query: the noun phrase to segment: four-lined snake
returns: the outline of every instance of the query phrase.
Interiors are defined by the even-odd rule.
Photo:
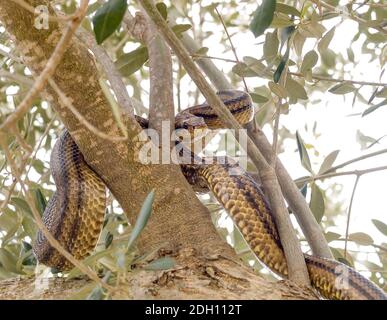
[[[87,165],[80,151],[68,132],[64,131],[54,147],[51,157],[51,169],[57,189],[47,206],[43,216],[44,224],[64,248],[77,259],[83,259],[92,252],[95,247],[102,228],[105,213],[106,197],[105,185],[95,172]],[[208,188],[214,195],[234,221],[257,258],[273,271],[283,277],[287,277],[287,263],[270,207],[263,192],[257,183],[237,164],[215,162],[211,164],[204,164],[181,165],[182,171],[190,183],[201,188]],[[324,297],[330,299],[387,299],[386,294],[372,282],[361,275],[353,269],[337,261],[305,254],[305,259],[312,285]],[[199,127],[204,122],[209,129],[222,128],[222,123],[209,105],[205,104],[186,109],[176,116],[176,128],[188,128],[192,123],[192,117]],[[225,104],[240,123],[245,124],[251,121],[254,113],[250,96],[246,92],[229,90],[218,93]],[[51,246],[41,231],[39,231],[33,249],[38,260],[48,266],[61,270],[68,270],[73,266]],[[138,121],[143,128],[147,127],[147,120],[137,117]]]

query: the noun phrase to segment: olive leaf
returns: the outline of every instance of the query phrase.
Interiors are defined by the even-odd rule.
[[[273,20],[275,8],[276,8],[276,0],[263,0],[261,5],[257,8],[253,16],[253,20],[251,22],[249,26],[250,29],[253,33],[255,37],[257,37],[262,34],[263,34],[265,30],[269,27]]]
[[[152,207],[155,195],[155,191],[153,189],[147,196],[143,204],[139,214],[136,221],[135,225],[131,233],[127,246],[128,250],[131,247],[142,231],[145,227],[152,211]]]
[[[321,174],[332,168],[332,166],[336,159],[340,151],[338,150],[334,150],[336,151],[333,151],[329,154],[325,158],[318,172],[318,174]]]
[[[321,39],[318,44],[318,49],[320,53],[324,52],[329,46],[330,43],[333,38],[335,31],[335,27],[334,27],[328,31]]]
[[[372,245],[374,242],[371,236],[362,232],[356,232],[358,233],[353,233],[349,235],[348,234],[348,239],[357,243],[358,244],[366,246],[368,245]]]
[[[382,233],[386,236],[387,236],[387,225],[383,222],[379,220],[376,219],[372,219],[372,221],[376,228]]]
[[[346,94],[352,92],[356,90],[356,87],[351,83],[344,81],[344,82],[337,84],[330,88],[328,91],[333,94],[337,94],[339,95]]]
[[[304,73],[312,69],[316,64],[318,60],[318,54],[313,50],[312,50],[305,54],[301,67],[301,73],[305,74]]]
[[[40,189],[39,187],[38,189],[34,189],[33,191],[34,199],[35,197],[36,206],[41,216],[42,216],[47,205],[47,202],[43,194]]]
[[[308,170],[308,171],[312,173],[313,171],[311,165],[310,159],[304,143],[303,140],[297,130],[296,134],[296,138],[297,142],[298,150],[300,157],[301,162],[304,168]]]
[[[176,262],[173,258],[169,257],[163,257],[153,261],[145,266],[144,267],[145,270],[165,270],[173,268],[175,266]]]
[[[385,105],[387,105],[387,99],[384,99],[383,101],[377,104],[366,109],[362,114],[363,117],[373,112],[381,107]]]
[[[127,0],[110,0],[97,10],[92,20],[94,31],[97,43],[100,44],[118,29],[120,25],[125,13],[127,9]]]
[[[122,75],[127,77],[129,76],[141,68],[148,59],[149,57],[147,48],[143,46],[141,46],[128,53],[122,55],[116,60],[115,64],[117,68],[121,73]]]
[[[315,183],[313,183],[311,189],[311,193],[310,208],[318,223],[320,223],[324,215],[325,209],[325,203],[322,191],[321,190]]]

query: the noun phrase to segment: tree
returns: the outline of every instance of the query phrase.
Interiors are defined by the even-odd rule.
[[[154,5],[149,1],[140,1],[130,8],[137,11],[135,18],[128,12],[126,1],[68,2],[40,0],[0,0],[0,20],[4,27],[2,45],[13,50],[4,52],[1,74],[3,92],[1,133],[3,197],[1,201],[0,230],[0,278],[11,279],[17,274],[31,275],[37,272],[36,263],[31,251],[31,243],[41,222],[40,215],[53,191],[47,158],[54,139],[64,126],[71,134],[89,165],[105,182],[111,193],[103,231],[96,253],[82,262],[72,261],[77,267],[69,276],[84,274],[93,281],[73,280],[68,292],[61,277],[50,280],[54,287],[63,287],[67,296],[98,298],[106,296],[120,297],[255,298],[314,298],[312,293],[296,285],[308,283],[296,234],[291,225],[284,197],[296,218],[308,243],[314,254],[331,257],[327,241],[344,240],[345,250],[334,250],[335,257],[349,264],[353,263],[347,249],[348,240],[374,248],[382,265],[367,265],[373,280],[380,285],[385,285],[386,244],[378,244],[366,233],[349,233],[350,209],[344,235],[321,231],[333,224],[340,208],[329,209],[336,203],[330,203],[317,181],[340,175],[355,174],[357,178],[353,195],[360,177],[367,173],[387,169],[383,166],[356,171],[337,171],[356,159],[334,166],[338,152],[333,152],[325,158],[318,173],[313,172],[308,147],[298,133],[290,137],[297,143],[302,164],[310,174],[293,182],[277,155],[282,143],[289,135],[281,122],[281,115],[288,112],[297,104],[308,105],[313,92],[323,92],[333,83],[330,92],[343,95],[354,92],[354,99],[363,100],[363,86],[374,88],[368,101],[372,106],[365,110],[363,116],[375,112],[385,104],[386,84],[342,78],[343,70],[354,60],[352,48],[348,48],[348,60],[333,51],[328,45],[346,17],[358,22],[356,37],[365,36],[363,47],[366,53],[371,43],[377,50],[370,52],[372,62],[379,58],[382,71],[385,61],[385,30],[381,21],[385,6],[381,3],[350,4],[337,12],[337,2],[310,1],[304,5],[265,1],[249,16],[242,5],[235,2],[222,6],[215,4],[204,6],[184,1]],[[174,121],[174,86],[177,92],[178,111],[182,106],[183,90],[192,89],[192,96],[197,103],[200,91],[225,124],[234,129],[238,127],[194,62],[198,65],[218,90],[231,88],[242,81],[261,110],[247,129],[249,136],[248,153],[252,168],[256,169],[274,212],[290,267],[290,282],[271,283],[239,262],[238,256],[220,236],[218,232],[231,236],[224,229],[216,228],[220,215],[213,198],[201,202],[183,176],[178,165],[143,164],[137,161],[138,152],[145,142],[138,139],[141,129],[133,114],[148,113],[144,105],[149,100],[149,126],[160,133],[163,120]],[[206,30],[206,23],[224,31],[225,39],[220,46],[234,53],[229,81],[213,62],[223,58],[211,56],[201,42],[214,33]],[[247,33],[248,25],[254,36],[264,39],[258,46],[263,55],[239,59],[229,29]],[[259,264],[247,250],[238,230],[231,232],[234,247],[259,270]],[[141,229],[137,250],[121,251],[130,236]],[[265,124],[273,127],[273,148],[260,127]],[[265,79],[265,85],[256,89],[248,80],[256,78]],[[297,188],[311,192],[310,207]],[[19,282],[18,286],[34,287],[37,283],[27,279]],[[386,225],[377,219],[374,225],[386,235]],[[315,49],[306,52],[302,48],[311,38]],[[361,157],[370,158],[386,153],[383,149]],[[144,81],[150,81],[149,95],[144,95]],[[143,201],[155,189],[155,201]],[[152,211],[146,227],[141,218]],[[328,30],[324,27],[333,20],[338,24]],[[7,288],[13,280],[5,280],[0,286]],[[182,17],[190,24],[175,24]],[[127,87],[132,88],[132,98],[128,95]],[[37,275],[35,280],[41,281],[45,276]],[[3,297],[11,297],[6,289]],[[36,290],[31,296],[43,294]],[[54,292],[47,297],[59,297]],[[198,18],[193,10],[199,10]]]

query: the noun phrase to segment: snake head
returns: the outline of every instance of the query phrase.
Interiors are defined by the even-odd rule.
[[[207,126],[203,118],[194,115],[189,113],[185,114],[182,114],[176,121],[175,125],[177,129],[184,129],[188,130],[191,134],[196,130],[202,129],[206,129],[208,127]]]

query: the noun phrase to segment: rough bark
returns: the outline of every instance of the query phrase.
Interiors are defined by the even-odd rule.
[[[99,138],[86,129],[82,123],[59,100],[52,88],[47,88],[44,95],[54,108],[78,145],[90,166],[101,176],[128,216],[129,220],[133,223],[144,199],[151,189],[156,190],[153,215],[142,236],[140,244],[144,250],[165,242],[185,243],[197,246],[219,247],[223,250],[228,250],[220,240],[212,224],[207,210],[196,197],[177,167],[173,168],[159,165],[144,165],[138,162],[138,152],[143,144],[136,139],[141,127],[132,118],[128,118],[127,123],[129,138],[128,142],[113,142]],[[103,132],[113,136],[122,135],[115,121],[109,104],[99,84],[99,76],[93,57],[84,45],[78,39],[74,38],[56,71],[53,79],[87,121]],[[50,28],[39,30],[33,27],[34,18],[32,14],[11,1],[0,0],[0,20],[12,36],[16,45],[20,52],[26,65],[35,75],[40,73],[59,40],[62,28],[55,22],[50,21]],[[31,0],[27,2],[34,6],[49,5],[50,1],[42,0]]]
[[[76,142],[91,167],[101,176],[126,213],[131,223],[135,221],[139,209],[145,197],[151,189],[156,189],[156,195],[152,216],[140,239],[140,249],[145,251],[162,243],[166,243],[173,248],[184,248],[183,252],[174,249],[166,255],[174,255],[179,264],[172,270],[159,272],[148,272],[142,271],[130,274],[128,286],[133,292],[132,298],[188,298],[197,297],[214,299],[239,298],[311,298],[312,296],[286,283],[269,283],[238,262],[230,247],[221,240],[212,224],[208,210],[199,201],[182,175],[178,167],[155,165],[143,165],[137,161],[139,148],[144,144],[135,139],[141,129],[132,117],[126,119],[129,139],[125,142],[114,142],[97,137],[82,124],[59,99],[54,91],[49,86],[43,96],[49,101]],[[113,136],[120,136],[121,132],[116,124],[108,102],[99,84],[99,76],[93,57],[82,42],[74,38],[56,71],[53,80],[87,121],[100,130]],[[13,39],[26,65],[36,75],[40,73],[58,41],[62,30],[56,21],[50,21],[50,27],[47,31],[33,28],[33,15],[10,0],[0,0],[0,20]],[[75,280],[69,282],[58,279],[49,280],[55,286],[46,293],[32,293],[34,279],[0,281],[0,298],[65,298],[86,282]],[[52,1],[42,0],[27,0],[30,5],[48,5]],[[154,295],[153,285],[157,289],[158,295]],[[215,251],[222,252],[222,257],[216,255]],[[171,280],[164,283],[163,277]]]
[[[166,299],[186,300],[199,299],[237,299],[260,299],[264,300],[279,299],[283,300],[296,299],[308,300],[317,298],[311,291],[301,288],[289,281],[269,282],[260,277],[252,275],[251,270],[240,263],[218,255],[202,255],[195,250],[186,248],[181,250],[163,250],[158,252],[154,258],[167,255],[172,256],[177,262],[174,268],[160,271],[149,271],[141,270],[140,265],[128,275],[125,285],[126,292],[111,296],[115,299],[157,299],[161,300]],[[38,282],[33,278],[26,279],[13,279],[0,282],[0,299],[67,299],[77,294],[90,282],[84,279],[78,279],[66,280],[62,278],[46,279],[45,283]],[[91,289],[96,285],[91,283]],[[36,286],[37,282],[40,286]]]

